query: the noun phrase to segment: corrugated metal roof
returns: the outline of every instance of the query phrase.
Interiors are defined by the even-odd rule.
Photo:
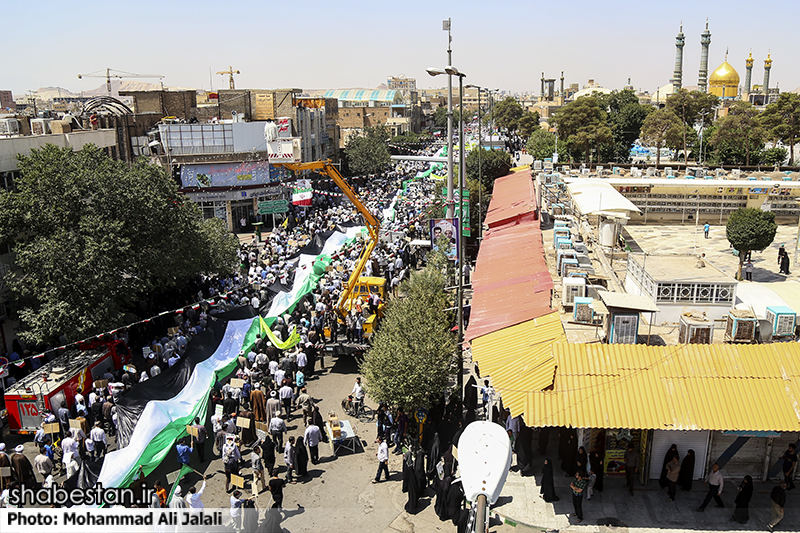
[[[334,98],[341,101],[349,101],[364,102],[375,101],[392,102],[397,99],[397,90],[367,90],[347,89],[345,90],[329,90],[324,93],[324,98]]]
[[[470,319],[466,335],[468,343],[477,337],[551,313],[550,300],[553,283],[545,262],[543,244],[539,222],[531,220],[490,230],[485,232],[472,278],[473,294]]]
[[[800,346],[796,343],[745,346],[735,345],[686,345],[657,347],[638,345],[591,345],[558,343],[551,347],[557,368],[553,389],[541,391],[530,388],[523,391],[522,382],[512,376],[501,384],[493,378],[495,387],[501,392],[505,405],[524,406],[525,421],[530,425],[646,429],[776,431],[800,431]]]
[[[466,340],[470,342],[477,337],[548,314],[552,311],[550,299],[553,283],[546,264],[540,224],[536,217],[535,191],[528,172],[522,171],[496,179],[486,221],[490,229],[484,233],[472,279],[473,295],[469,327],[466,332]]]
[[[521,170],[495,180],[492,193],[492,197],[484,223],[490,228],[506,224],[520,218],[532,219],[536,216],[536,196],[529,170]]]
[[[554,342],[561,342],[565,340],[564,330],[558,312],[552,312],[541,317],[476,338],[471,345],[473,360],[478,362],[482,376],[491,376],[494,383],[511,383],[521,391],[540,390],[552,385],[555,367],[551,346]],[[504,393],[504,405],[514,410],[509,402],[514,402],[514,396],[507,397]],[[517,413],[525,407],[521,402],[517,408]]]

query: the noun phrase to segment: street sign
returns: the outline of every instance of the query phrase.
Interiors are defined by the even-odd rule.
[[[280,199],[276,200],[273,200],[258,202],[258,213],[263,215],[268,214],[284,213],[288,211],[288,201],[284,199]]]

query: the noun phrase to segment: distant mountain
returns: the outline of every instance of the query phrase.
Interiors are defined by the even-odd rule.
[[[101,83],[97,88],[89,90],[74,92],[61,87],[42,87],[35,92],[37,100],[46,101],[52,100],[57,97],[96,96],[104,96],[108,95],[107,89],[105,83]],[[111,95],[117,99],[119,96],[119,91],[141,91],[160,90],[162,86],[158,83],[153,83],[138,81],[112,80],[112,91]],[[164,89],[170,89],[168,86]]]

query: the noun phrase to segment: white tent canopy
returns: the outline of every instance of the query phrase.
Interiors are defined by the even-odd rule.
[[[566,178],[567,188],[577,210],[584,215],[590,215],[603,214],[607,216],[623,216],[629,218],[630,212],[641,212],[633,203],[621,194],[605,180],[594,178]]]

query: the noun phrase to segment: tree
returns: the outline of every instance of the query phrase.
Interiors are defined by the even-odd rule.
[[[763,150],[760,155],[760,162],[764,164],[773,165],[782,165],[786,160],[788,151],[784,148],[778,147],[774,147],[769,149]]]
[[[495,179],[507,175],[512,166],[510,153],[502,150],[483,150],[479,157],[479,148],[475,148],[467,154],[465,159],[466,173],[466,178],[469,180],[473,179],[477,180],[481,175],[481,182],[491,195]],[[479,171],[479,162],[480,164],[480,174]]]
[[[556,136],[552,133],[546,130],[540,128],[532,133],[527,143],[526,148],[527,152],[536,160],[541,160],[552,157],[556,149]],[[558,153],[559,161],[567,161],[569,157],[568,155],[567,146],[565,142],[558,143]]]
[[[736,279],[741,279],[742,265],[747,254],[752,251],[762,251],[771,245],[776,234],[777,226],[774,213],[754,208],[741,208],[731,214],[726,225],[726,236],[733,248],[739,252],[739,265]]]
[[[521,117],[517,120],[517,127],[519,131],[519,135],[523,138],[528,138],[536,130],[540,129],[539,120],[540,118],[538,112],[525,111]]]
[[[439,106],[434,113],[434,125],[438,128],[447,128],[447,106]],[[458,129],[457,125],[460,119],[461,115],[460,111],[457,109],[453,109],[453,129],[455,133]]]
[[[61,334],[76,340],[121,326],[123,313],[143,296],[156,291],[180,287],[200,273],[227,274],[235,271],[238,242],[219,220],[202,221],[198,207],[178,193],[176,184],[162,169],[141,159],[131,165],[110,159],[99,147],[88,145],[78,152],[49,145],[18,158],[22,177],[15,181],[15,192],[0,191],[0,241],[11,244],[18,270],[6,277],[23,324],[21,336],[29,342],[48,342]]]
[[[728,114],[717,121],[717,127],[711,140],[711,144],[716,145],[727,142],[745,152],[745,165],[750,166],[751,152],[758,152],[763,145],[765,133],[758,118],[759,112],[750,102],[736,101],[728,109]]]
[[[467,179],[467,187],[470,195],[469,199],[470,207],[470,227],[473,228],[472,236],[474,237],[479,234],[473,230],[478,227],[478,221],[485,221],[491,196],[484,185],[478,179]],[[480,220],[477,216],[480,208]]]
[[[364,129],[364,136],[355,135],[348,137],[345,148],[345,153],[350,171],[355,174],[362,175],[379,173],[383,171],[390,162],[390,154],[386,143],[389,138],[388,132],[384,126],[377,126]]]
[[[689,130],[694,131],[694,127],[700,118],[710,115],[713,109],[717,105],[718,101],[716,96],[710,93],[704,93],[700,91],[689,91],[682,87],[678,92],[668,96],[666,103],[666,108],[674,113],[680,118],[684,126],[682,133],[683,140],[682,144],[684,156],[684,161],[688,160],[687,141],[687,133]]]
[[[622,91],[614,91],[609,94],[600,94],[596,97],[601,108],[605,110],[608,116],[608,122],[613,134],[613,143],[607,144],[601,152],[602,156],[600,160],[605,161],[611,160],[622,162],[630,160],[630,151],[633,144],[639,137],[642,125],[647,115],[655,109],[650,105],[645,106],[640,103],[637,95],[631,89]]]
[[[680,119],[671,111],[667,109],[661,109],[649,114],[643,123],[640,135],[643,142],[651,146],[655,146],[657,150],[656,166],[660,165],[660,156],[661,148],[665,146],[672,147],[677,146],[680,142],[683,128]]]
[[[524,111],[522,107],[516,99],[512,97],[508,97],[495,104],[493,113],[495,124],[499,127],[504,129],[511,134],[519,128],[519,120],[524,116]]]
[[[793,93],[782,93],[776,102],[769,104],[761,115],[760,120],[762,125],[768,132],[769,137],[774,140],[778,140],[789,144],[789,165],[794,164],[794,146],[800,136],[800,95]]]
[[[400,291],[405,297],[392,299],[386,306],[386,315],[375,337],[373,346],[368,350],[360,367],[360,372],[364,375],[368,394],[377,402],[385,402],[403,408],[405,412],[412,413],[421,408],[429,408],[442,396],[455,369],[454,365],[455,339],[449,330],[452,323],[452,314],[445,310],[450,304],[444,290],[446,277],[441,266],[441,258],[430,263],[425,269],[412,273],[411,278],[401,285]]]
[[[612,142],[612,131],[608,124],[608,118],[606,112],[600,107],[598,98],[593,97],[580,97],[557,111],[554,118],[555,123],[560,137],[566,141],[569,148],[576,147],[585,154],[585,160],[591,164],[591,152],[592,148],[599,151],[600,146]]]

